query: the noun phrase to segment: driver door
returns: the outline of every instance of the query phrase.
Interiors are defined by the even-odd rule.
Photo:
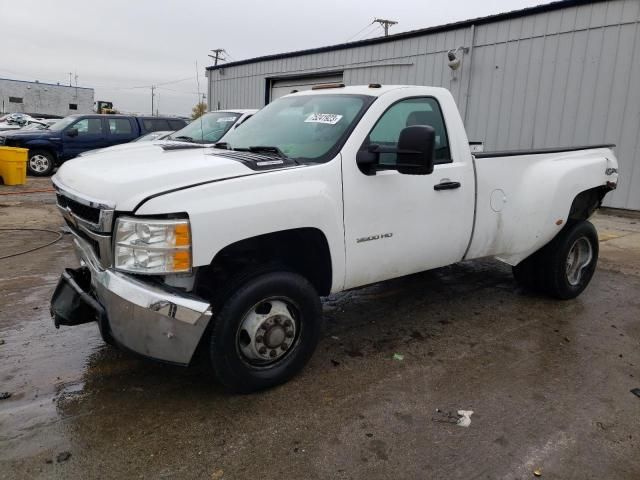
[[[63,137],[64,150],[63,155],[64,159],[73,158],[79,154],[89,150],[107,147],[108,143],[107,136],[102,118],[98,117],[90,117],[81,119],[69,126],[65,131]],[[77,130],[77,136],[70,133]]]
[[[347,262],[346,269],[345,288],[351,288],[450,264],[462,260],[469,241],[473,222],[474,192],[470,160],[452,158],[445,122],[437,99],[430,97],[417,97],[400,100],[389,107],[381,116],[360,147],[365,150],[369,144],[396,147],[402,128],[413,125],[430,125],[436,132],[435,146],[436,150],[434,172],[428,175],[413,175],[401,174],[396,170],[384,170],[368,175],[359,169],[354,158],[343,158],[345,249]],[[396,163],[396,153],[381,153],[378,162],[390,167]]]

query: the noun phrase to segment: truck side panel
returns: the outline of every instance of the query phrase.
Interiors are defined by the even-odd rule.
[[[332,275],[331,292],[339,291],[343,288],[345,267],[343,210],[340,163],[339,159],[327,163],[263,173],[215,182],[162,195],[145,202],[135,213],[140,216],[172,212],[188,212],[192,227],[193,263],[195,267],[209,265],[217,254],[224,248],[239,241],[270,233],[302,228],[316,228],[325,235],[330,250]]]
[[[476,217],[473,237],[465,259],[494,256],[511,265],[515,265],[546,244],[562,229],[567,220],[573,200],[581,192],[617,181],[617,173],[606,173],[609,168],[617,169],[617,162],[612,151],[606,148],[555,153],[483,158],[475,160],[477,183]]]

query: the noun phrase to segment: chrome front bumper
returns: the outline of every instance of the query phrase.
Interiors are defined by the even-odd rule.
[[[91,288],[105,312],[109,333],[117,343],[128,349],[145,356],[164,361],[185,365],[190,362],[198,344],[211,318],[211,308],[209,303],[183,295],[170,292],[160,287],[153,286],[126,275],[104,268],[95,255],[89,243],[81,237],[74,235],[74,242],[81,264],[89,269],[91,274]]]

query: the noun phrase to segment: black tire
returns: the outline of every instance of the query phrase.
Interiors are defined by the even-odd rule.
[[[596,228],[588,221],[579,221],[566,226],[545,248],[544,266],[542,272],[546,293],[558,299],[571,299],[577,297],[588,286],[596,269],[599,251],[599,244]],[[572,257],[576,261],[571,265],[578,265],[584,262],[583,266],[574,278],[572,278],[570,265]],[[578,262],[573,255],[583,248],[588,252],[588,258],[585,254]]]
[[[44,150],[30,150],[28,155],[27,170],[30,175],[39,177],[48,176],[52,174],[55,167],[55,158],[51,153]]]
[[[547,294],[559,299],[571,299],[576,297],[587,287],[596,269],[599,250],[599,246],[596,228],[589,221],[578,221],[567,224],[563,230],[547,245],[513,268],[514,277],[523,286],[528,289]],[[587,252],[576,257],[576,251]],[[583,266],[579,269],[572,269],[573,266]]]
[[[224,303],[215,318],[210,334],[209,354],[212,368],[217,378],[228,390],[238,393],[248,393],[268,388],[286,382],[303,368],[314,352],[322,332],[322,310],[319,296],[309,281],[297,274],[284,271],[276,271],[255,276],[245,281]],[[286,328],[282,325],[282,332],[276,332],[282,320],[292,320],[294,327],[290,330],[288,326],[285,333],[292,336],[277,347],[270,346],[266,338],[280,338],[277,334],[284,334]],[[245,351],[252,350],[256,355],[260,344],[267,355],[277,352],[277,360],[249,358]],[[247,326],[250,318],[263,318],[256,315],[264,315],[265,319],[255,331],[255,335],[249,335]],[[291,319],[278,315],[270,316],[276,305],[281,309],[284,304]],[[271,327],[261,326],[271,321]]]

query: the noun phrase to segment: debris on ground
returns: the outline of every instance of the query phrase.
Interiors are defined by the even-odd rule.
[[[395,360],[401,361],[404,360],[404,355],[398,353],[394,353],[393,358]]]
[[[434,416],[432,417],[432,421],[440,423],[448,423],[457,425],[463,427],[468,427],[471,423],[471,416],[474,412],[471,410],[458,410],[455,414],[451,411],[446,412],[441,410],[437,408]]]
[[[533,471],[534,476],[539,477],[543,476],[542,475],[542,470],[539,468],[538,468]]]
[[[331,362],[334,367],[336,367],[340,365],[340,362],[336,360],[332,359],[331,358]]]
[[[218,480],[222,479],[224,475],[224,471],[222,469],[218,469],[212,473],[211,479],[214,480]]]
[[[4,400],[10,398],[12,395],[12,393],[10,392],[0,392],[0,400]]]
[[[62,451],[64,452],[59,453],[56,458],[57,463],[61,463],[67,461],[72,456],[71,452],[67,451]]]
[[[471,423],[471,416],[474,412],[470,410],[458,410],[457,414],[461,417],[457,420],[457,425],[463,427],[468,427]]]
[[[639,397],[640,397],[640,388],[635,388],[631,390],[630,391],[630,392]]]

